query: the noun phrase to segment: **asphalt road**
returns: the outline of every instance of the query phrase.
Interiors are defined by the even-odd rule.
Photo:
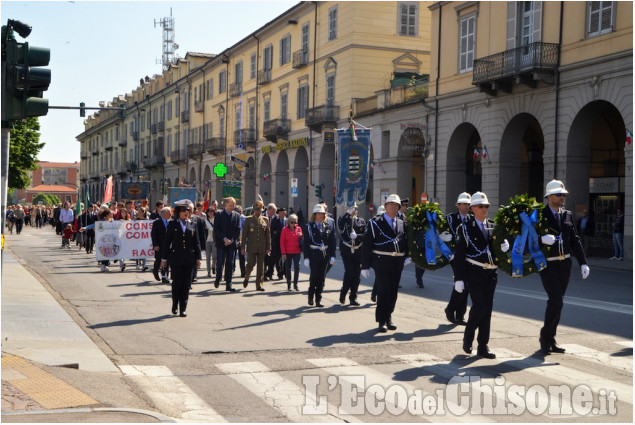
[[[590,279],[582,280],[575,261],[557,338],[568,354],[543,356],[538,353],[538,337],[547,300],[538,275],[515,280],[500,274],[494,304],[490,349],[499,356],[494,361],[464,355],[460,349],[464,328],[446,322],[443,311],[453,286],[450,268],[424,274],[425,290],[415,286],[414,265],[405,268],[394,320],[399,330],[378,335],[370,295],[372,280],[362,280],[357,308],[337,302],[343,269],[340,261],[328,274],[322,309],[307,306],[308,269],[302,268],[299,293],[286,291],[286,281],[266,282],[266,292],[256,292],[254,282],[245,290],[236,277],[238,292],[232,294],[213,287],[211,278],[199,279],[191,291],[187,319],[170,315],[170,286],[154,281],[151,272],[138,272],[130,261],[125,273],[113,266],[110,273],[101,273],[94,258],[81,251],[59,249],[59,239],[50,228],[39,230],[26,228],[21,236],[7,235],[7,246],[42,281],[123,374],[126,389],[144,401],[142,407],[182,420],[246,422],[414,422],[629,422],[633,420],[632,363],[633,317],[633,273],[592,267]],[[67,370],[59,372],[96,400],[113,404],[124,390],[98,373]],[[561,406],[548,386],[566,386],[575,400]],[[488,402],[491,391],[497,410],[480,409],[478,405]],[[586,384],[592,405],[600,411],[585,412]],[[522,403],[510,393],[520,389]],[[471,377],[472,385],[456,384]],[[382,391],[387,391],[390,402],[383,400]],[[125,401],[135,403],[134,396]],[[452,400],[458,394],[466,397]]]

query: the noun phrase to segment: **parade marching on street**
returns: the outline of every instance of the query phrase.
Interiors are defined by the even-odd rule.
[[[47,422],[53,413],[62,418],[105,418],[113,422],[167,421],[242,422],[406,422],[419,421],[444,422],[632,422],[633,402],[632,377],[632,271],[630,264],[597,258],[587,259],[593,275],[584,281],[579,273],[572,273],[558,329],[558,352],[542,353],[537,338],[543,325],[546,294],[537,273],[517,280],[499,273],[494,299],[488,345],[497,358],[462,352],[465,327],[448,321],[445,310],[454,280],[450,266],[424,274],[425,288],[417,286],[414,265],[404,265],[392,318],[399,328],[386,333],[378,328],[371,292],[374,276],[361,280],[353,303],[341,303],[344,270],[339,249],[333,266],[325,275],[320,308],[307,304],[310,269],[301,264],[297,291],[289,289],[286,279],[261,280],[262,292],[255,287],[215,288],[215,276],[207,277],[201,269],[189,292],[187,318],[175,317],[170,310],[171,285],[153,277],[153,271],[129,266],[124,273],[102,273],[95,257],[82,250],[59,249],[60,238],[50,226],[42,229],[25,226],[20,234],[8,234],[3,259],[2,311],[3,367],[2,421]],[[46,397],[28,384],[44,377],[50,381]],[[233,278],[240,283],[240,267],[235,268]],[[75,397],[64,397],[71,390]]]

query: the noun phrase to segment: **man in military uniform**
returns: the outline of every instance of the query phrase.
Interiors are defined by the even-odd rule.
[[[379,325],[378,332],[385,332],[398,329],[392,321],[392,313],[395,308],[400,280],[404,265],[410,264],[411,260],[408,256],[405,222],[397,217],[401,204],[399,196],[392,193],[385,201],[385,214],[374,217],[370,220],[363,238],[362,253],[361,275],[367,279],[370,275],[369,270],[371,266],[375,271],[375,287],[377,291],[377,304],[375,316]]]
[[[351,305],[356,306],[360,305],[357,301],[357,292],[360,281],[361,259],[361,253],[362,237],[365,231],[366,225],[365,221],[361,218],[357,216],[357,204],[355,203],[351,208],[347,209],[345,214],[338,219],[338,225],[341,237],[340,242],[340,250],[345,270],[339,300],[341,304],[345,303],[346,294],[350,290],[349,300]]]
[[[255,264],[257,268],[256,285],[257,291],[264,291],[262,284],[264,280],[264,274],[265,258],[271,253],[271,236],[268,219],[262,216],[263,202],[257,201],[253,206],[253,215],[247,217],[243,225],[243,229],[241,239],[241,252],[244,256],[247,251],[247,262],[245,278],[243,283],[243,287],[247,287],[250,275]]]
[[[541,241],[544,245],[548,245],[546,258],[548,262],[548,266],[540,272],[540,277],[548,298],[543,327],[540,332],[539,342],[542,354],[559,353],[564,353],[565,349],[558,346],[555,339],[556,331],[560,320],[564,297],[569,281],[572,264],[571,253],[575,256],[581,268],[581,273],[583,280],[589,276],[590,270],[586,263],[586,259],[583,247],[575,228],[572,212],[563,208],[567,191],[561,181],[553,180],[546,185],[545,197],[548,201],[548,207],[542,211],[549,224],[548,234],[542,237]]]
[[[445,311],[446,317],[450,322],[465,326],[468,323],[463,319],[467,309],[467,304],[469,289],[465,288],[461,293],[457,292],[453,286],[450,299]],[[458,238],[457,231],[460,225],[467,222],[470,217],[470,210],[471,194],[464,192],[458,196],[456,204],[457,212],[447,215],[446,219],[448,223],[453,240],[456,242]],[[455,263],[452,260],[451,265],[454,271]]]
[[[494,225],[493,221],[487,219],[489,204],[486,194],[477,191],[471,197],[470,206],[474,215],[460,225],[457,231],[458,236],[454,259],[454,278],[456,291],[462,293],[467,286],[472,302],[472,306],[464,333],[463,344],[463,349],[467,354],[471,354],[473,341],[477,327],[479,331],[477,339],[478,343],[477,355],[490,359],[496,358],[495,354],[489,351],[488,344],[490,336],[490,326],[494,294],[497,283],[497,268],[490,250],[492,229]],[[505,240],[500,246],[504,253],[509,250],[509,243]]]

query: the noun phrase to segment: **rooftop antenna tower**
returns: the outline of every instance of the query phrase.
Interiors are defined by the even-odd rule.
[[[155,29],[159,24],[163,29],[162,54],[162,58],[161,62],[157,61],[156,63],[161,63],[164,71],[169,69],[170,65],[174,62],[175,56],[175,51],[179,48],[178,44],[174,42],[174,19],[172,16],[172,8],[170,8],[170,16],[158,20],[154,19],[154,25]]]

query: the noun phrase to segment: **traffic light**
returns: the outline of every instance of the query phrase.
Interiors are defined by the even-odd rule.
[[[317,198],[322,199],[322,185],[320,184],[315,187],[315,194]]]
[[[20,43],[15,40],[14,29],[21,37],[27,37],[31,31],[31,27],[19,21],[8,20],[7,26],[2,26],[2,64],[3,82],[2,121],[22,120],[28,117],[47,115],[48,109],[48,99],[42,98],[44,91],[48,90],[51,79],[51,69],[39,68],[50,63],[50,49],[32,46],[28,42]]]
[[[125,104],[121,104],[123,105],[120,105],[120,118],[125,120],[126,108]]]
[[[85,108],[85,104],[86,103],[82,102],[80,104],[80,117],[85,117],[86,110]]]

